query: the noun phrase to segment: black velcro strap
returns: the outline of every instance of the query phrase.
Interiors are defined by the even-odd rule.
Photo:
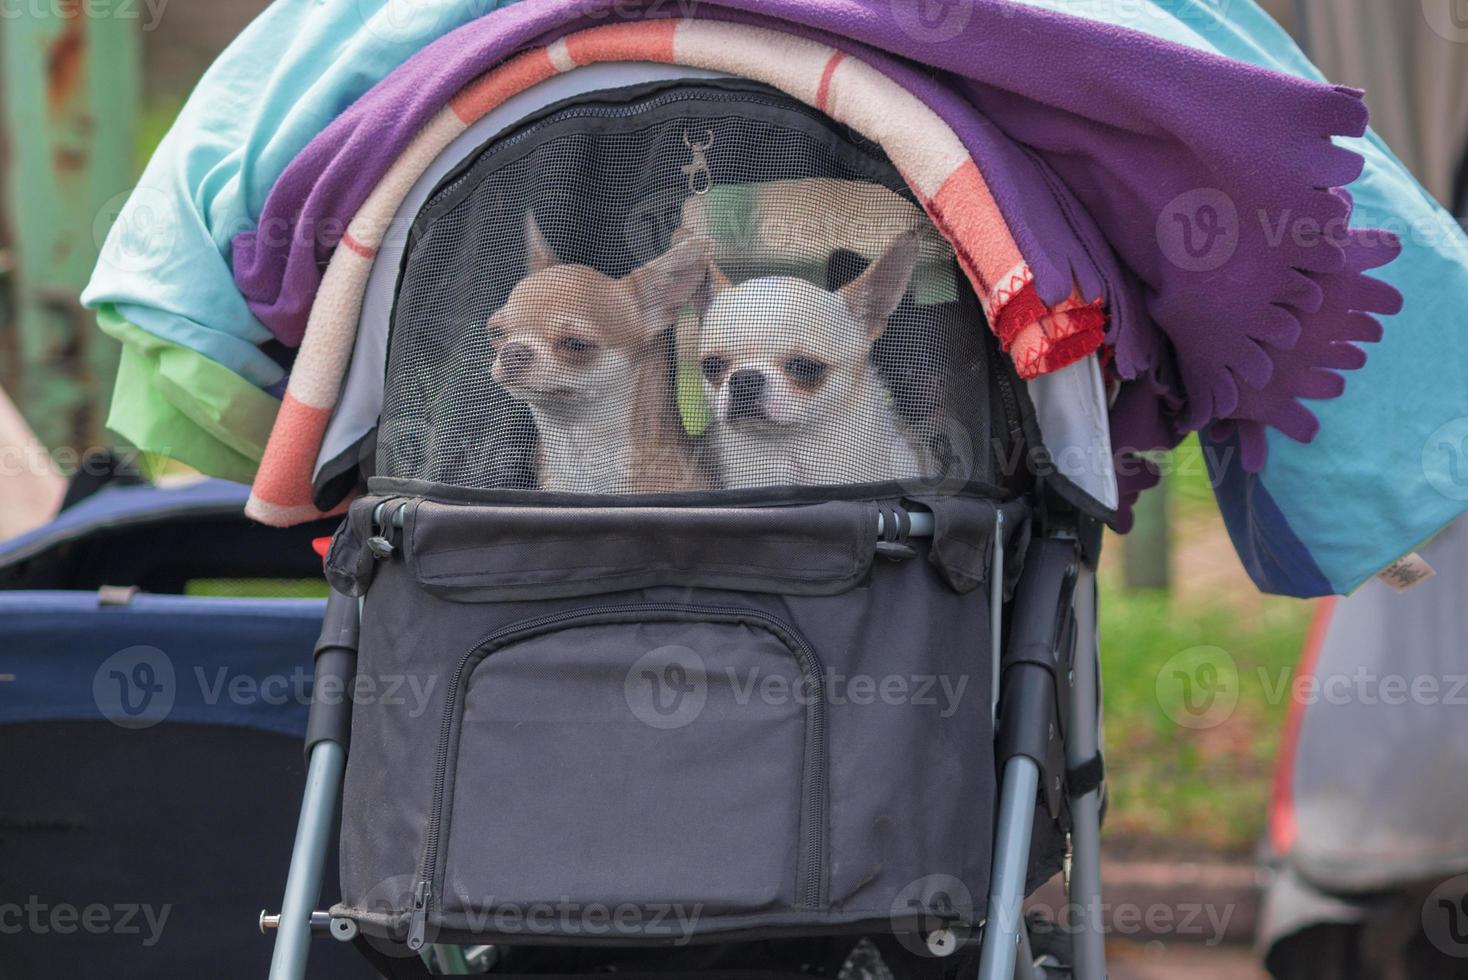
[[[1098,752],[1093,758],[1073,768],[1068,769],[1066,775],[1069,795],[1074,798],[1080,797],[1100,788],[1105,779],[1105,768],[1103,756]]]

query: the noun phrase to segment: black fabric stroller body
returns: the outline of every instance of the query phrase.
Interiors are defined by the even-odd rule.
[[[1005,977],[1073,964],[1077,976],[1102,978],[1097,839],[1101,802],[1094,575],[1106,505],[1051,460],[1098,410],[1020,383],[946,243],[878,146],[771,88],[733,78],[679,77],[588,90],[505,121],[409,200],[391,292],[370,288],[387,330],[363,327],[334,433],[375,374],[381,397],[326,479],[370,478],[337,532],[326,565],[334,591],[317,654],[317,684],[356,685],[355,706],[312,712],[310,775],[271,976],[301,976],[340,780],[341,900],[314,927],[357,942],[386,972],[699,972],[785,964],[784,973],[858,976],[849,954],[863,936],[894,974]],[[1033,951],[1020,912],[1023,896],[1065,867],[1076,908],[1073,950]],[[435,690],[428,712],[359,693],[405,677]],[[1094,361],[1076,389],[1100,392]]]

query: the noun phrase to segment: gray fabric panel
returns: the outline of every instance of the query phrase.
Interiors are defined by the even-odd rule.
[[[445,869],[449,908],[483,909],[503,902],[512,909],[571,895],[581,903],[704,904],[706,913],[790,908],[795,902],[806,757],[806,710],[793,695],[800,690],[800,667],[778,640],[747,625],[650,623],[574,628],[511,647],[483,661],[469,689],[459,733]],[[662,666],[685,666],[696,695],[665,697]],[[747,695],[750,680],[793,696],[774,698]],[[672,658],[662,665],[639,667],[642,657],[661,649]],[[578,811],[594,811],[594,819],[565,819]]]
[[[1094,355],[1029,381],[1026,386],[1035,409],[1037,422],[1047,449],[1059,472],[1109,511],[1115,511],[1120,504],[1110,436],[1108,398],[1098,355]]]
[[[809,699],[792,702],[793,662],[767,634],[721,623],[638,624],[554,632],[489,655],[473,677],[459,722],[443,860],[454,867],[448,890],[517,902],[576,889],[569,901],[680,899],[701,906],[700,935],[779,934],[890,920],[949,906],[981,919],[988,880],[995,789],[986,590],[957,594],[927,560],[921,540],[918,559],[874,562],[869,579],[840,596],[798,596],[674,586],[532,602],[450,602],[419,589],[409,561],[379,561],[366,598],[359,669],[381,691],[399,677],[400,698],[371,698],[357,705],[343,807],[342,882],[346,905],[370,932],[400,929],[425,850],[443,708],[457,662],[494,630],[531,619],[630,603],[734,607],[788,622],[822,661],[827,793],[821,836],[823,896],[815,909],[790,900],[800,858],[791,852],[792,813],[811,760]],[[693,650],[709,670],[702,710],[682,727],[662,732],[636,718],[627,679],[642,654],[672,646]],[[448,937],[471,922],[450,905]]]
[[[1306,707],[1295,761],[1294,798],[1299,840],[1288,858],[1303,875],[1322,888],[1350,891],[1386,888],[1408,881],[1459,872],[1468,867],[1468,779],[1468,662],[1463,638],[1468,635],[1468,520],[1459,520],[1420,553],[1436,568],[1437,576],[1400,595],[1376,579],[1336,605],[1315,671],[1316,687],[1304,690]]]
[[[423,501],[410,505],[405,528],[408,556],[420,587],[448,599],[485,601],[598,594],[620,589],[676,584],[804,594],[833,594],[846,591],[867,575],[877,534],[874,504],[836,503],[787,508],[735,509],[468,507]]]

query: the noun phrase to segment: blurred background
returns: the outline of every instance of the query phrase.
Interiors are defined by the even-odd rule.
[[[1286,691],[1315,611],[1314,604],[1259,595],[1239,565],[1217,513],[1200,452],[1193,441],[1163,460],[1164,485],[1143,498],[1134,535],[1109,542],[1103,572],[1103,655],[1111,796],[1106,828],[1109,894],[1115,903],[1194,893],[1229,896],[1230,922],[1187,941],[1164,930],[1141,929],[1116,947],[1117,976],[1260,976],[1248,947],[1263,873],[1255,865],[1289,701]],[[118,350],[76,303],[116,210],[200,74],[265,3],[261,0],[137,1],[133,17],[84,18],[65,2],[15,7],[0,18],[5,195],[0,200],[0,488],[0,538],[41,524],[60,506],[65,482],[79,472],[117,467],[151,479],[176,471],[168,461],[117,453],[103,426]],[[1264,0],[1331,79],[1367,89],[1373,124],[1439,200],[1454,208],[1464,194],[1464,140],[1468,135],[1468,2],[1386,3],[1381,0]],[[1169,684],[1167,665],[1220,657],[1236,686],[1227,707],[1200,719],[1187,689]]]

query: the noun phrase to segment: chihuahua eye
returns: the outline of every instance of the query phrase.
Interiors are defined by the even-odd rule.
[[[785,361],[784,369],[797,384],[808,386],[814,386],[822,380],[827,369],[827,365],[810,358],[796,357]]]
[[[564,337],[560,340],[558,345],[561,349],[573,354],[584,354],[593,350],[596,345],[590,340],[573,335]]]
[[[505,338],[506,332],[504,328],[491,323],[488,332],[488,338],[490,342],[496,344]]]
[[[723,358],[716,355],[711,355],[701,360],[701,370],[706,379],[711,383],[716,383],[726,370],[728,364]]]

